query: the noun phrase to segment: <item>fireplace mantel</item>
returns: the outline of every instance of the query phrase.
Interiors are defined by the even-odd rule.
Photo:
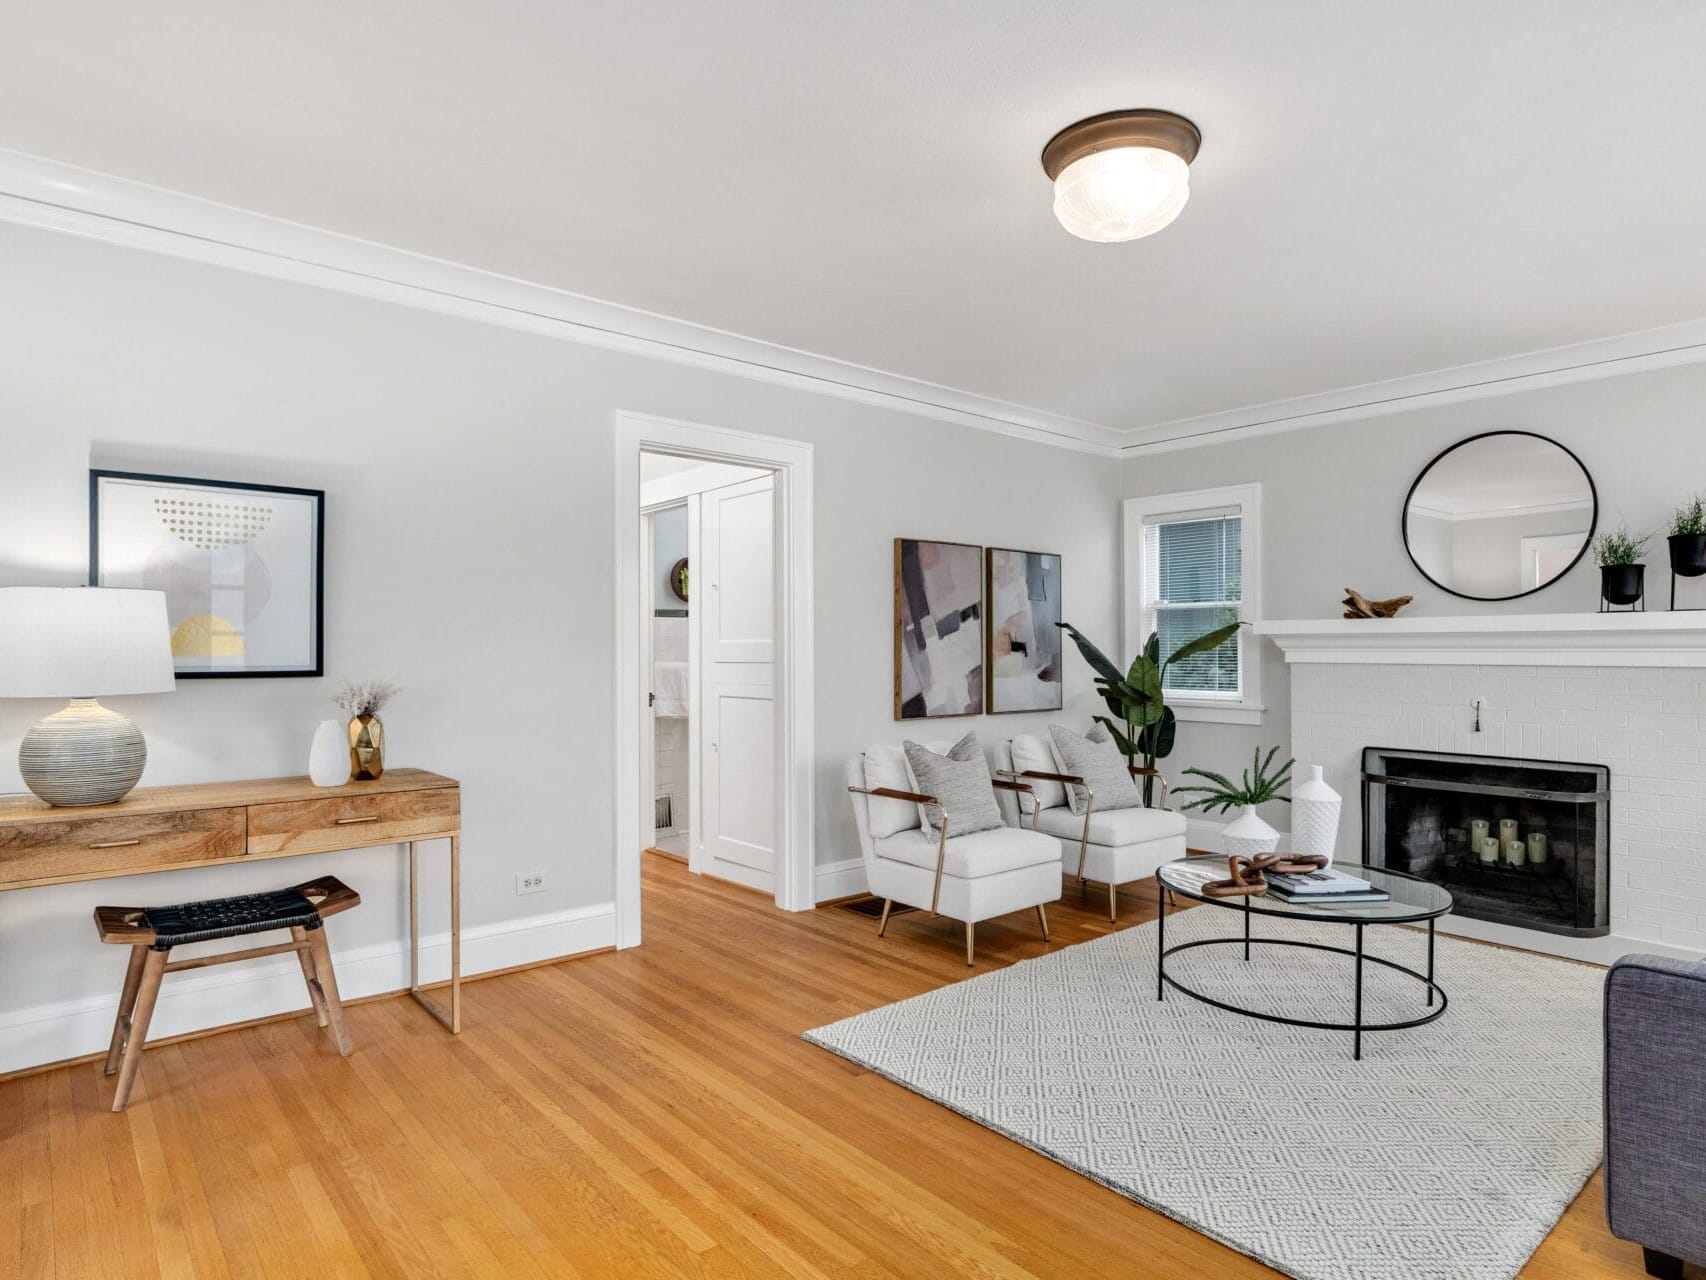
[[[1289,663],[1706,668],[1706,611],[1505,615],[1271,621],[1254,625],[1256,633],[1272,640]]]

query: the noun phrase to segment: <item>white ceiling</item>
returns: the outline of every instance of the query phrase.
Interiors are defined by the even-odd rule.
[[[170,6],[45,0],[8,7],[0,20],[0,145],[1123,431],[1706,317],[1706,78],[1706,6],[1683,0],[1561,5],[1552,0],[1410,4],[988,0],[566,4],[559,0],[255,5],[183,0]],[[1081,243],[1057,228],[1037,154],[1056,128],[1095,111],[1152,104],[1190,115],[1205,133],[1187,210],[1161,235],[1122,246]]]

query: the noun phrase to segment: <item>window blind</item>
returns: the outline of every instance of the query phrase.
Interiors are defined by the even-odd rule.
[[[1188,641],[1241,617],[1242,514],[1218,512],[1168,516],[1144,526],[1145,577],[1144,634],[1159,632],[1162,659]],[[1169,665],[1165,683],[1168,690],[1205,697],[1235,699],[1241,696],[1239,642],[1237,636],[1212,650]]]

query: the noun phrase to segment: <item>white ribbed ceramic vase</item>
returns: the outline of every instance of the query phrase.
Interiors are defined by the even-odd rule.
[[[1330,866],[1334,856],[1343,798],[1324,781],[1322,765],[1310,765],[1308,779],[1292,792],[1292,851],[1301,855],[1315,855],[1325,857]]]
[[[325,787],[341,785],[350,781],[350,756],[345,725],[338,720],[326,719],[319,724],[311,742],[308,772],[313,785]]]
[[[1223,852],[1228,856],[1240,855],[1250,857],[1274,852],[1280,834],[1261,818],[1252,806],[1245,805],[1238,817],[1224,827],[1222,831]]]
[[[37,796],[52,806],[91,806],[118,802],[136,785],[146,764],[145,738],[130,719],[105,707],[93,698],[72,698],[65,708],[40,720],[27,731],[19,747],[19,769],[25,783]]]

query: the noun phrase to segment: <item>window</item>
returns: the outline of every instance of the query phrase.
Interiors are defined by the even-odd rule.
[[[1255,540],[1259,525],[1259,486],[1252,485],[1131,499],[1125,504],[1127,584],[1127,655],[1135,653],[1150,633],[1159,633],[1162,658],[1196,637],[1232,621],[1254,622],[1260,616]],[[1181,718],[1238,723],[1261,722],[1259,650],[1247,627],[1238,636],[1215,649],[1169,665],[1166,675],[1167,701]]]

